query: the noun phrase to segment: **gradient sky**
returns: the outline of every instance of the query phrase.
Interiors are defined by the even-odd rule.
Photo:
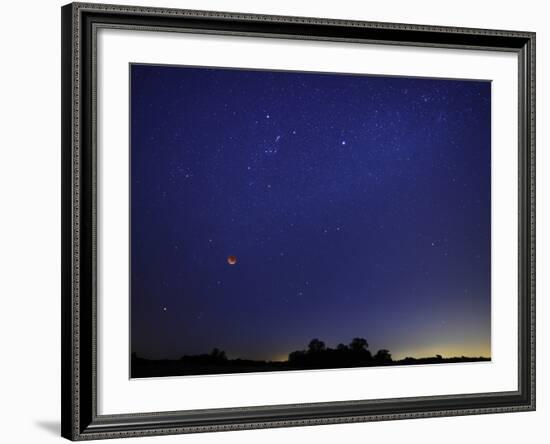
[[[131,349],[142,357],[174,359],[184,354],[208,353],[214,347],[225,350],[229,358],[284,359],[290,351],[306,348],[311,338],[319,338],[332,347],[358,336],[366,338],[372,351],[386,347],[396,359],[408,356],[490,356],[490,226],[491,82],[475,81],[145,65],[131,65]],[[237,265],[227,264],[229,254],[237,256]]]

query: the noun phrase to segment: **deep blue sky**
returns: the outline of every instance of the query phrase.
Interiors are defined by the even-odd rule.
[[[131,65],[131,304],[132,350],[145,357],[166,358],[208,352],[216,346],[230,357],[283,360],[290,351],[304,348],[316,336],[332,347],[358,336],[366,338],[372,351],[387,347],[395,358],[414,356],[490,355],[490,178],[491,84],[487,81],[475,81],[142,65]],[[237,265],[227,264],[229,254],[238,257]]]

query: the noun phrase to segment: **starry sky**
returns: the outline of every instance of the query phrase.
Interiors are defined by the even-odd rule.
[[[209,352],[216,346],[232,358],[285,360],[289,352],[306,348],[311,338],[319,338],[332,348],[357,336],[366,338],[372,351],[386,347],[395,358],[433,356],[490,356],[491,81],[461,80],[131,64],[131,349],[140,356],[161,359]],[[227,262],[230,255],[238,260],[233,266]]]

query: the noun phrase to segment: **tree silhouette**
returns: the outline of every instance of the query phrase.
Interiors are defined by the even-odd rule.
[[[289,362],[294,363],[303,362],[306,352],[302,350],[298,350],[290,353],[288,359]]]
[[[387,349],[381,349],[379,350],[378,350],[374,357],[374,359],[377,363],[381,364],[385,364],[390,363],[393,361],[390,353]]]
[[[348,346],[342,343],[340,343],[339,345],[338,343],[336,350],[339,352],[345,352],[349,351],[349,350]]]
[[[355,337],[351,342],[349,346],[350,349],[354,352],[362,352],[367,350],[368,346],[368,345],[367,341],[363,338]]]
[[[325,351],[326,349],[325,343],[316,338],[311,340],[308,346],[309,352],[312,353],[319,353]]]
[[[226,351],[221,351],[217,348],[215,348],[211,351],[210,355],[214,360],[219,361],[223,361],[227,360],[227,358],[225,352]]]

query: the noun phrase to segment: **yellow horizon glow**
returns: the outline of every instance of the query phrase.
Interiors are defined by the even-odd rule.
[[[439,354],[444,358],[452,358],[464,356],[470,358],[484,357],[485,358],[491,358],[491,348],[490,344],[482,344],[438,344],[440,345],[432,344],[418,347],[414,349],[390,351],[393,360],[401,360],[407,357],[411,357],[417,359],[434,357]],[[284,362],[288,360],[288,354],[283,353],[272,356],[266,360],[274,362]],[[370,352],[374,355],[378,349],[374,349]]]
[[[438,355],[438,354],[445,358],[461,357],[462,356],[474,358],[475,357],[480,357],[491,358],[491,348],[490,344],[436,344],[431,344],[413,349],[406,350],[398,350],[394,353],[390,350],[391,353],[394,360],[400,360],[409,357],[417,358],[432,357]]]

